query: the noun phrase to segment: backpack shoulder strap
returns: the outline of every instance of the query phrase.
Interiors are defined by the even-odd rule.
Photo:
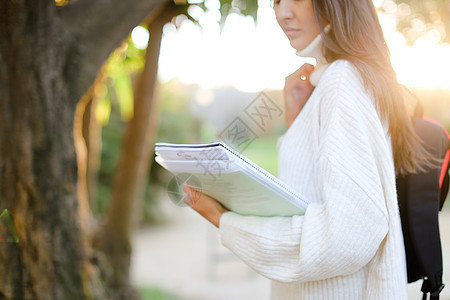
[[[429,284],[428,279],[424,279],[421,290],[423,293],[423,295],[422,300],[426,300],[427,298],[428,292],[430,295],[430,300],[439,300],[439,296],[442,290],[443,290],[445,286],[442,282],[441,284],[437,289],[433,291],[430,287]]]
[[[416,104],[413,115],[413,119],[422,119],[434,124],[442,129],[443,134],[444,134],[441,138],[441,147],[440,147],[445,154],[438,158],[444,158],[441,166],[439,181],[440,193],[440,203],[439,210],[441,211],[447,196],[449,189],[449,184],[450,180],[449,176],[450,156],[450,135],[444,126],[443,126],[438,122],[430,118],[424,117],[423,113],[424,111],[423,106],[420,100],[417,96],[407,89],[410,95],[416,99]]]
[[[445,155],[443,156],[443,160],[441,169],[439,182],[440,186],[440,188],[442,188],[444,180],[446,173],[448,177],[448,173],[450,157],[450,135],[446,129],[446,128],[433,119],[427,117],[423,117],[421,118],[425,120],[438,126],[442,129],[443,134],[442,139],[442,143],[441,148],[442,146],[443,151],[445,151]]]
[[[427,293],[434,292],[440,288],[442,284],[442,275],[443,271],[442,260],[442,251],[440,238],[438,218],[440,194],[439,180],[440,172],[440,168],[432,168],[420,172],[409,174],[405,176],[398,176],[397,180],[398,188],[398,194],[402,223],[407,261],[408,282],[412,282],[423,278],[427,278],[426,282],[423,287]],[[433,156],[437,158],[442,158],[447,149],[447,144],[444,150],[441,143],[444,138],[447,142],[447,138],[443,132],[442,127],[421,118],[414,117],[413,121],[416,132],[423,141],[424,145]]]

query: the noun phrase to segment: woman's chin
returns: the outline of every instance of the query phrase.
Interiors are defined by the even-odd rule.
[[[289,39],[291,47],[293,47],[296,51],[300,51],[304,49],[308,44],[303,42],[298,39]]]
[[[291,43],[291,45],[297,52],[302,50],[307,46],[300,45],[299,47],[299,45],[295,43]]]

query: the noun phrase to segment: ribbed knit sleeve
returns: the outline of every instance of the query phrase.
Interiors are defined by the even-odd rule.
[[[220,221],[221,242],[255,270],[270,279],[282,282],[299,282],[316,281],[357,272],[372,260],[382,244],[388,232],[389,217],[386,208],[384,190],[380,172],[390,171],[389,157],[389,148],[384,132],[373,104],[352,70],[339,75],[330,73],[325,79],[327,83],[314,95],[318,111],[317,158],[315,165],[319,190],[318,199],[313,199],[304,216],[284,217],[246,217],[230,212],[224,214]],[[386,156],[380,158],[380,153]]]
[[[284,134],[280,136],[277,140],[276,147],[279,152],[279,150],[280,149],[284,136]]]

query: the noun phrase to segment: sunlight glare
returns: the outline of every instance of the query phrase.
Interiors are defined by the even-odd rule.
[[[278,25],[269,1],[259,0],[258,19],[257,25],[251,17],[231,13],[226,20],[221,34],[217,21],[220,17],[216,0],[208,0],[208,11],[197,16],[202,28],[186,19],[177,30],[171,26],[165,25],[160,58],[159,79],[164,82],[176,77],[186,84],[198,84],[203,88],[214,88],[231,85],[244,92],[256,92],[265,89],[283,89],[285,77],[292,73],[308,60],[295,55],[295,51]],[[392,15],[379,14],[379,16],[391,54],[391,60],[400,82],[412,87],[450,89],[450,44],[439,44],[442,36],[438,29],[431,29],[412,46],[408,46],[403,36],[395,29],[396,23]],[[407,7],[395,4],[392,0],[373,0],[376,7],[382,5],[400,14],[407,11]],[[417,30],[423,30],[419,19],[416,23]]]
[[[137,49],[146,49],[148,44],[149,38],[149,33],[147,29],[141,26],[138,26],[133,29],[131,34],[131,38]]]
[[[195,98],[198,104],[199,104],[202,106],[207,106],[211,104],[213,102],[214,98],[214,94],[212,90],[210,89],[205,89],[199,88],[201,89],[198,89],[195,95]]]
[[[391,61],[400,83],[410,87],[415,87],[429,89],[450,89],[450,45],[446,44],[439,44],[440,38],[430,32],[417,40],[412,46],[408,46],[404,37],[399,32],[395,31],[395,21],[393,17],[384,15],[380,17],[386,40],[391,52]]]

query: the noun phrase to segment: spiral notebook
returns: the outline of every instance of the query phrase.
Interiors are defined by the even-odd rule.
[[[184,181],[188,176],[190,180],[188,183],[205,194],[215,199],[228,209],[242,215],[263,216],[286,216],[303,215],[309,203],[306,199],[275,177],[221,141],[208,144],[185,144],[155,143],[156,162],[169,171],[175,176]]]

